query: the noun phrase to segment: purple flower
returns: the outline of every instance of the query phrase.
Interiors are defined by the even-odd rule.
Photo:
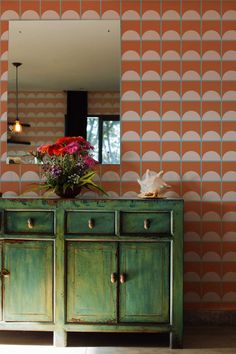
[[[55,166],[54,165],[51,169],[52,176],[55,177],[61,176],[60,175],[62,171],[59,167]]]

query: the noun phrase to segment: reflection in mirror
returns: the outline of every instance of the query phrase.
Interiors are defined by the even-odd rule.
[[[103,115],[105,116],[93,117],[87,117],[87,138],[91,143],[94,147],[94,155],[95,159],[104,163],[105,164],[117,164],[121,161],[119,160],[120,156],[120,148],[119,150],[120,142],[120,127],[119,116],[115,116]]]
[[[9,28],[8,123],[8,161],[12,163],[30,163],[34,162],[29,152],[44,144],[51,144],[64,135],[82,135],[95,146],[95,157],[102,163],[120,163],[120,123],[119,119],[120,111],[120,21],[114,20],[72,20],[70,21],[9,21]],[[23,132],[19,134],[13,134],[10,128],[16,117],[15,71],[12,62],[22,62],[19,78],[19,92],[18,96],[19,118],[23,126]]]

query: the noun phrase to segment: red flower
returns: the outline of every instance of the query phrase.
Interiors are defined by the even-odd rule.
[[[47,144],[41,146],[37,148],[37,152],[43,155],[47,154],[50,156],[56,155],[57,156],[66,154],[70,154],[79,153],[85,155],[83,154],[88,154],[88,150],[94,149],[92,148],[94,147],[82,137],[78,136],[79,137],[64,137],[57,139],[56,143],[51,145]]]
[[[51,156],[54,155],[59,155],[63,154],[64,147],[61,145],[57,143],[56,143],[52,145],[49,145],[47,153],[49,153],[47,154]]]
[[[62,145],[66,144],[66,145],[71,143],[74,142],[85,143],[86,141],[83,137],[79,136],[77,137],[65,137],[59,138],[56,142],[56,144],[64,144]]]
[[[48,153],[48,150],[50,146],[50,144],[44,144],[46,145],[42,145],[37,148],[37,151],[40,153],[44,154]]]

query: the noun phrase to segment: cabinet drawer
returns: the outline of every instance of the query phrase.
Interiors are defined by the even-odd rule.
[[[18,210],[4,210],[4,232],[8,234],[39,234],[52,235],[55,233],[54,226],[54,211],[43,211],[39,210],[35,211],[29,210],[22,211]]]
[[[156,212],[121,212],[121,234],[131,235],[143,235],[172,234],[172,213],[168,211],[169,212],[161,211]]]
[[[82,211],[67,211],[65,221],[66,222],[65,227],[67,234],[80,234],[84,235],[88,234],[105,235],[111,235],[115,234],[115,216],[114,212],[104,212]]]

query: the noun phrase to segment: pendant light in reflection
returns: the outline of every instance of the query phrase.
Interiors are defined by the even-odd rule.
[[[15,133],[21,133],[22,131],[22,126],[19,119],[18,112],[18,67],[22,65],[22,63],[17,62],[13,62],[15,63],[11,63],[15,66],[16,70],[16,119],[12,128],[12,132]]]

